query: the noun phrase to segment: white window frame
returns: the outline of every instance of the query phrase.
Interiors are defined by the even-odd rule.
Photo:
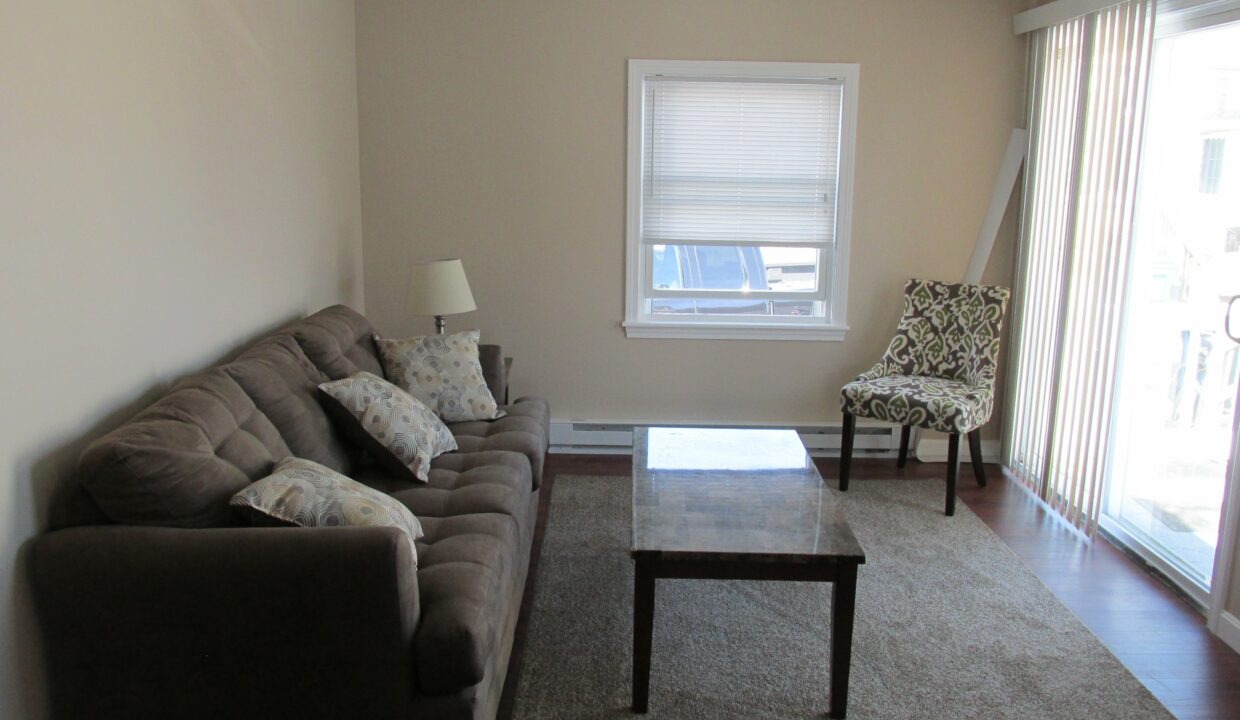
[[[846,308],[857,106],[860,68],[858,64],[720,61],[678,61],[629,59],[628,84],[628,136],[626,250],[626,313],[623,325],[629,338],[765,339],[842,341],[847,330]],[[829,294],[828,315],[822,318],[715,316],[679,316],[655,315],[645,312],[644,279],[649,275],[642,241],[644,84],[647,76],[668,75],[714,78],[825,79],[841,81],[843,90],[840,126],[840,150],[833,265],[829,277],[824,262],[819,262],[818,286]]]

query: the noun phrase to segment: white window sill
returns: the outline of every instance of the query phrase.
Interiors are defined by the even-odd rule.
[[[747,340],[752,339],[806,341],[843,341],[849,327],[784,323],[729,323],[626,321],[623,325],[627,338],[721,339]]]

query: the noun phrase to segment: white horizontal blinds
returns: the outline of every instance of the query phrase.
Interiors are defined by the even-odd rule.
[[[789,245],[828,247],[834,242],[839,167],[842,84],[834,80],[792,80],[685,78],[655,76],[646,78],[644,104],[646,141],[643,174],[642,240],[644,244]]]
[[[1056,345],[1066,256],[1066,233],[1070,223],[1072,189],[1076,178],[1076,147],[1079,125],[1086,24],[1084,17],[1037,32],[1031,43],[1033,83],[1030,124],[1031,136],[1026,185],[1025,214],[1018,293],[1019,303],[1013,327],[1018,328],[1016,347],[1006,450],[1008,467],[1036,493],[1042,488],[1057,355]]]
[[[1021,255],[1019,338],[1008,449],[1012,469],[1059,513],[1088,534],[1096,530],[1110,429],[1122,302],[1131,236],[1137,153],[1142,124],[1152,30],[1152,1],[1132,0],[1039,32],[1035,38],[1034,93],[1029,186],[1026,195],[1026,222]]]

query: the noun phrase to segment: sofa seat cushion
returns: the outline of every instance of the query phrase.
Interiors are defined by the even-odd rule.
[[[404,483],[402,489],[387,490],[420,518],[444,518],[476,513],[500,513],[514,517],[524,533],[529,503],[533,501],[531,472],[525,455],[502,451],[487,451],[471,453],[449,453],[434,459],[426,485]],[[376,480],[374,473],[367,473],[362,481],[368,484]]]
[[[549,439],[549,407],[547,401],[539,398],[523,398],[503,408],[508,413],[505,417],[492,421],[468,421],[448,424],[462,453],[485,451],[507,451],[520,453],[528,459],[533,475],[533,488],[537,489],[540,483]]]
[[[169,393],[125,424],[92,443],[82,455],[79,472],[82,486],[102,512],[114,523],[176,527],[219,527],[239,524],[227,504],[232,495],[254,480],[270,474],[276,462],[291,454],[280,433],[232,378],[218,368],[189,377],[177,384]]]
[[[451,512],[440,508],[436,503],[447,503],[445,492],[472,485],[493,484],[509,489],[515,498],[521,495],[522,487],[527,494],[533,485],[528,459],[522,454],[500,451],[487,451],[474,453],[449,452],[432,460],[427,483],[416,483],[388,471],[368,456],[357,466],[350,478],[388,494],[411,498],[415,495],[402,495],[403,491],[416,490],[423,494],[410,501],[426,513],[441,516]]]
[[[503,513],[480,513],[438,518],[422,518],[424,537],[417,545],[420,562],[417,575],[422,612],[414,643],[414,654],[419,686],[423,693],[434,695],[451,693],[475,685],[483,680],[492,653],[498,650],[501,623],[519,575],[521,542],[515,518]]]
[[[433,463],[428,483],[392,492],[393,496],[416,514],[426,535],[417,543],[419,595],[422,613],[414,648],[419,684],[426,694],[446,694],[469,687],[482,681],[492,653],[496,651],[505,606],[517,592],[525,537],[528,533],[529,504],[535,501],[528,461],[523,454],[494,451],[443,455]],[[362,478],[374,482],[373,472]]]

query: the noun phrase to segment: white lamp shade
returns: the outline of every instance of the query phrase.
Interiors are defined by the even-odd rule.
[[[412,292],[411,309],[415,315],[446,315],[474,311],[476,306],[460,259],[445,259],[414,264],[412,275]]]

